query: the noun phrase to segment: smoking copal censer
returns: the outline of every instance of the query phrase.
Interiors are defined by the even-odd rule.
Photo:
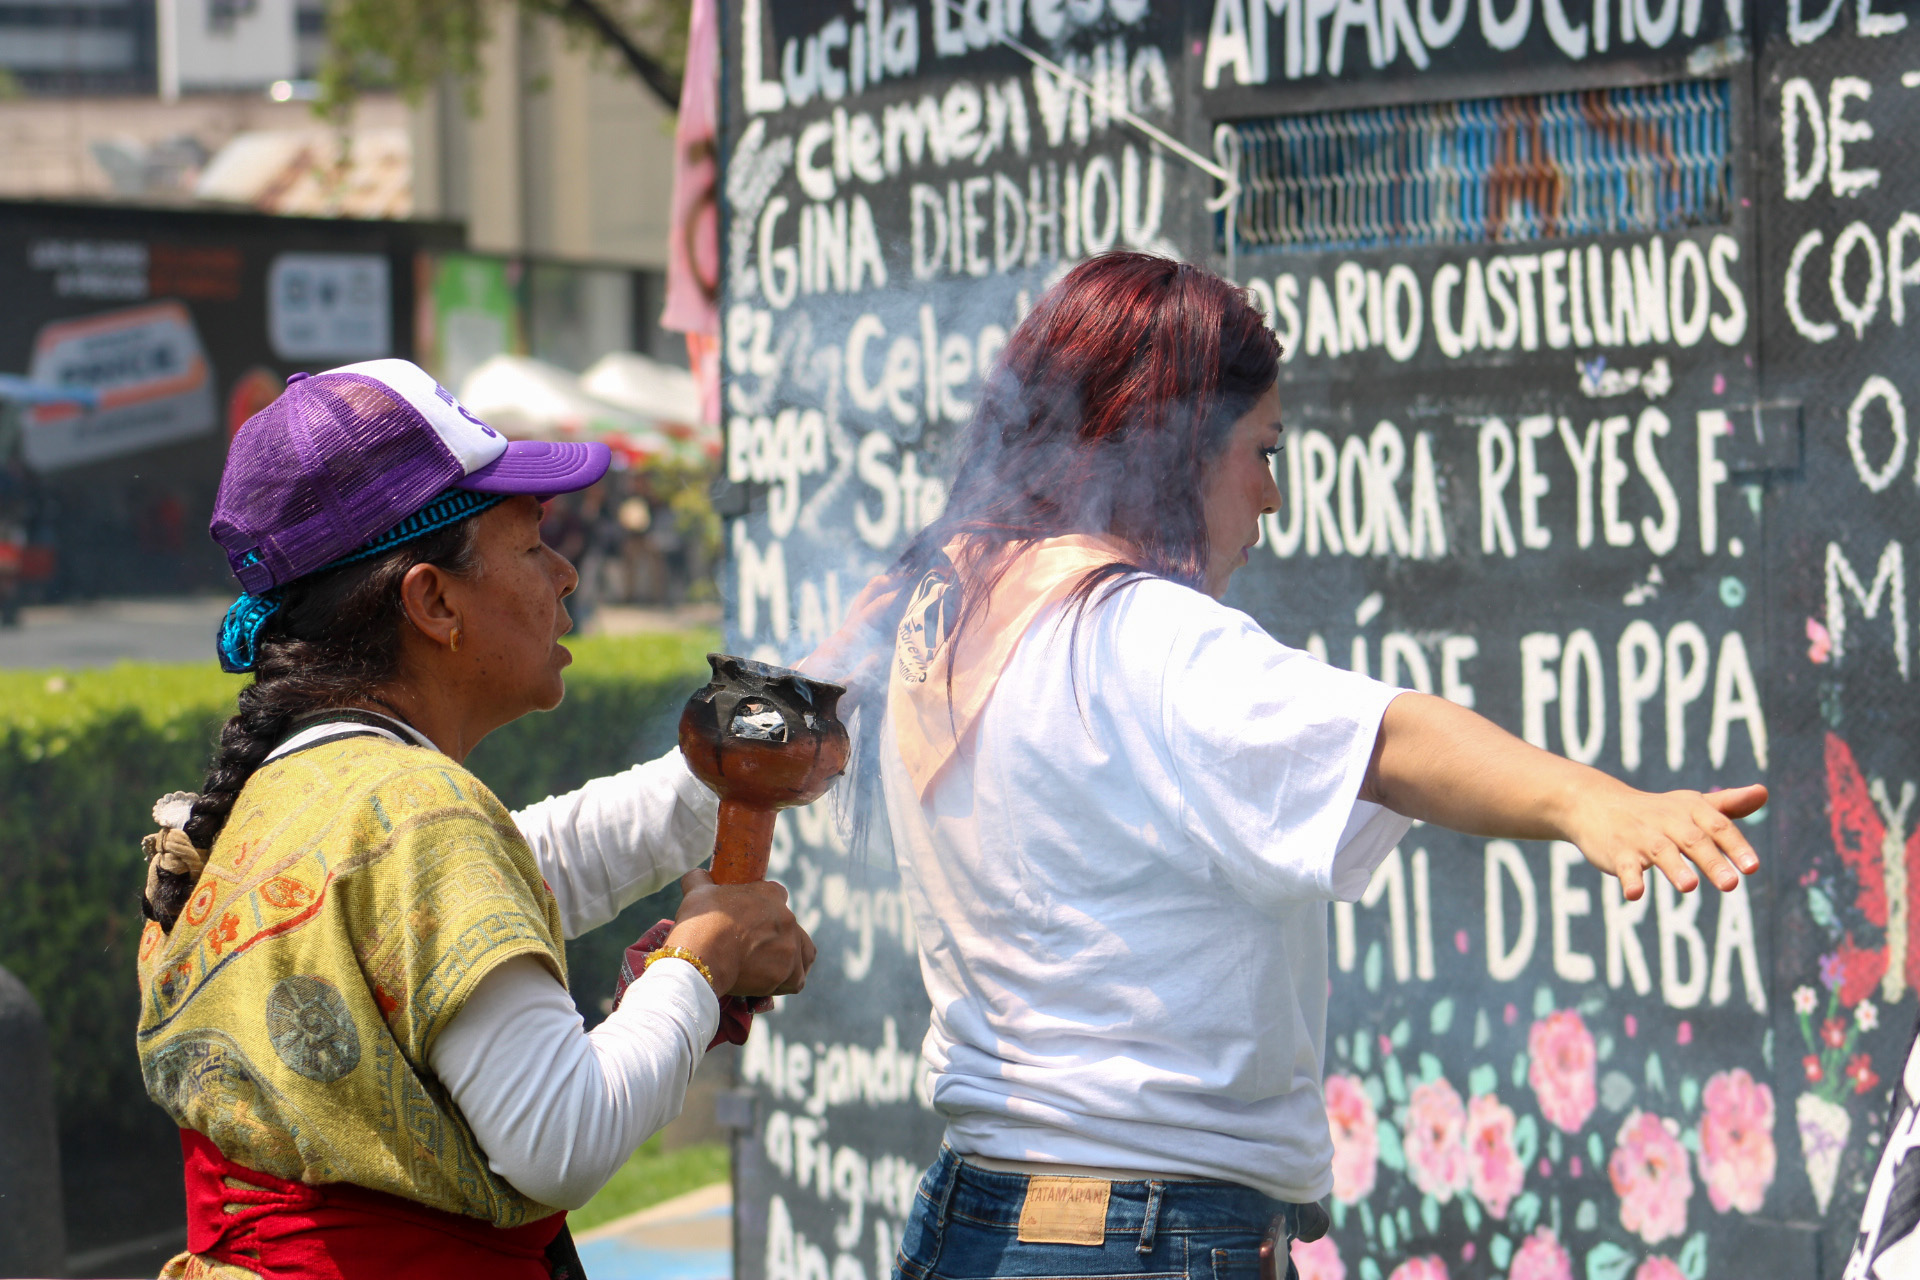
[[[740,884],[765,878],[778,810],[809,804],[824,794],[843,771],[849,756],[849,734],[834,714],[845,687],[808,678],[796,671],[725,654],[709,653],[713,679],[689,698],[679,722],[679,744],[693,774],[721,797],[711,876],[720,884]]]

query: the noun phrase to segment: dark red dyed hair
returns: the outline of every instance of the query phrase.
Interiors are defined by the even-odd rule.
[[[1202,504],[1203,471],[1231,428],[1276,381],[1281,348],[1244,291],[1211,273],[1162,256],[1116,251],[1080,263],[1050,290],[1012,334],[988,377],[975,415],[962,434],[954,461],[949,501],[943,515],[913,538],[895,569],[910,580],[938,562],[943,547],[961,537],[982,553],[1069,533],[1106,533],[1136,548],[1135,563],[1101,574],[1148,573],[1198,588],[1204,579],[1209,550]],[[957,624],[980,602],[968,601]]]
[[[1012,334],[989,375],[974,416],[962,433],[952,464],[949,502],[943,514],[914,537],[886,577],[900,590],[896,609],[865,638],[882,648],[888,660],[867,666],[868,678],[890,667],[894,633],[911,587],[929,570],[944,567],[946,546],[960,538],[989,563],[945,623],[949,644],[978,616],[1014,553],[1041,539],[1072,533],[1104,533],[1126,540],[1136,551],[1130,562],[1096,568],[1084,576],[1070,600],[1079,620],[1101,591],[1150,574],[1200,588],[1210,558],[1202,495],[1205,470],[1234,425],[1277,380],[1280,346],[1243,290],[1206,271],[1156,255],[1114,251],[1079,264],[1045,295]],[[867,854],[871,814],[879,811],[874,749],[886,698],[860,684],[861,661],[836,657],[853,668],[819,672],[855,686],[842,705],[854,738],[850,784],[837,791],[855,849]]]

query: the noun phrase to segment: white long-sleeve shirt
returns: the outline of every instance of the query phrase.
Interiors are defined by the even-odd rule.
[[[538,1203],[569,1209],[584,1205],[648,1137],[680,1114],[688,1084],[719,1024],[719,999],[695,967],[679,960],[652,965],[627,991],[619,1008],[590,1032],[565,988],[538,958],[525,955],[503,962],[484,977],[428,1051],[428,1063],[470,1125],[493,1170]],[[718,801],[692,774],[677,751],[527,807],[513,815],[557,903],[568,939],[609,922],[622,910],[705,860],[713,846]],[[317,724],[277,746],[269,760],[337,736],[371,732],[437,751],[432,741],[399,720],[377,715],[391,730],[354,721]]]
[[[618,1010],[589,1032],[571,997],[541,961],[529,956],[503,962],[483,979],[428,1052],[428,1064],[447,1088],[497,1173],[535,1201],[570,1210],[586,1203],[646,1139],[680,1113],[688,1084],[719,1024],[717,996],[693,966],[677,961],[655,964],[629,988]],[[611,921],[620,911],[698,864],[711,852],[718,800],[690,774],[678,751],[533,805],[513,815],[558,903],[565,935],[571,938]]]

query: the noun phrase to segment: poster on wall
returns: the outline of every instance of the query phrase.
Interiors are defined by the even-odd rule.
[[[524,354],[519,293],[524,265],[510,259],[464,254],[421,255],[416,264],[418,309],[415,340],[424,364],[444,386],[459,388],[471,372],[497,354]]]
[[[1329,1237],[1295,1254],[1307,1280],[1559,1280],[1841,1275],[1872,1180],[1916,1006],[1914,752],[1906,541],[1919,477],[1898,356],[1920,243],[1904,156],[1917,102],[1907,18],[1867,6],[1688,3],[1278,5],[815,3],[722,5],[722,345],[729,494],[728,647],[791,664],[831,632],[862,585],[943,509],[945,451],[1009,330],[1068,265],[1114,246],[1203,262],[1244,284],[1284,345],[1282,503],[1227,598],[1281,640],[1332,664],[1471,706],[1530,742],[1651,790],[1770,783],[1775,803],[1743,828],[1765,865],[1734,894],[1651,891],[1631,904],[1571,846],[1412,830],[1359,901],[1326,910],[1333,983],[1324,1090],[1336,1153]],[[927,1017],[908,916],[891,869],[849,858],[824,812],[782,817],[774,864],[823,948],[814,982],[757,1030],[743,1061],[759,1106],[737,1149],[738,1268],[750,1280],[880,1277],[942,1128],[913,1057]]]
[[[323,360],[344,361],[384,357],[392,353],[390,268],[386,257],[378,254],[282,253],[275,256],[268,270],[267,318],[269,335],[276,355],[290,361]]]

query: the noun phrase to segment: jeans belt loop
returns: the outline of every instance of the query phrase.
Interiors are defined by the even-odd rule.
[[[1164,1183],[1157,1180],[1149,1181],[1149,1194],[1136,1251],[1143,1256],[1151,1253],[1154,1247],[1157,1223]]]
[[[935,1266],[944,1251],[944,1235],[949,1222],[950,1205],[963,1169],[963,1159],[943,1142],[939,1165],[943,1176],[944,1185],[940,1189],[938,1209],[935,1216],[936,1232],[933,1254]]]

